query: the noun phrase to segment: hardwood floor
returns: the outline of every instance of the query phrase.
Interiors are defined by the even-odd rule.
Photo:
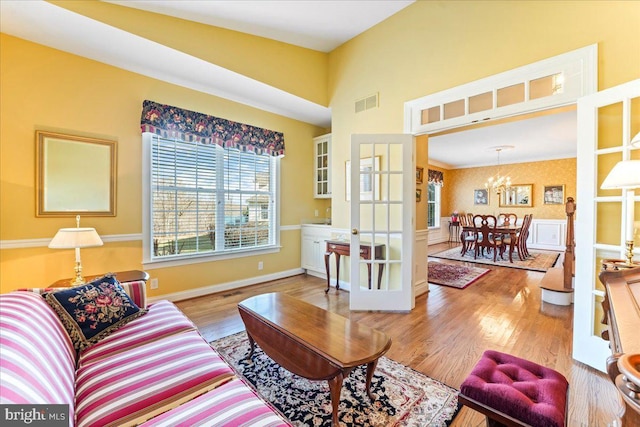
[[[613,385],[606,375],[571,359],[572,339],[572,307],[557,306],[541,302],[538,284],[544,273],[502,267],[484,266],[491,269],[491,272],[463,290],[430,284],[430,292],[417,298],[415,309],[409,313],[349,312],[349,292],[332,290],[327,294],[323,293],[327,282],[311,276],[301,275],[240,289],[215,294],[176,303],[198,327],[205,338],[210,341],[245,329],[237,308],[237,303],[253,295],[269,292],[282,292],[385,332],[392,338],[393,343],[386,356],[458,389],[485,349],[493,349],[525,358],[557,370],[566,376],[570,385],[569,426],[590,427],[623,426],[617,415],[621,407],[620,401]],[[485,426],[483,415],[464,407],[451,426]],[[429,254],[446,249],[449,244],[430,245]],[[626,422],[625,426],[639,425]]]

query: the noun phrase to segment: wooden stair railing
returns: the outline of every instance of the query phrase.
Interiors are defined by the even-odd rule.
[[[566,247],[564,257],[564,289],[573,289],[572,281],[575,271],[575,255],[574,216],[576,205],[574,200],[572,197],[568,197],[565,207],[567,218]]]
[[[575,261],[575,242],[573,217],[576,209],[576,205],[572,197],[568,197],[565,208],[567,216],[566,247],[563,259],[563,266],[553,267],[547,270],[539,285],[542,290],[542,301],[558,305],[571,305],[573,298],[573,281]]]

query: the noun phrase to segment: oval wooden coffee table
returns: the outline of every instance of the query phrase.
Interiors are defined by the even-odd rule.
[[[267,355],[284,368],[297,375],[312,380],[328,380],[332,407],[332,425],[338,426],[338,408],[343,381],[354,368],[361,365],[367,364],[366,389],[369,398],[373,400],[370,388],[371,382],[378,360],[391,346],[391,340],[386,334],[282,293],[271,293],[254,296],[243,301],[237,306],[246,328],[251,347],[250,358],[257,343]]]

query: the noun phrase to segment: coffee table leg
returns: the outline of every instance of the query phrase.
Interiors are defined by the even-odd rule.
[[[371,401],[374,401],[374,397],[371,392],[370,388],[373,376],[375,370],[377,365],[378,359],[375,360],[367,364],[366,381],[366,391]]]
[[[251,359],[255,349],[255,342],[251,335],[247,332],[248,339],[250,344],[250,352],[247,358],[250,359]]]
[[[335,427],[339,427],[338,418],[338,405],[339,407],[341,389],[344,378],[344,373],[340,372],[333,378],[328,380],[328,384],[330,389],[330,393],[332,406],[332,425]]]

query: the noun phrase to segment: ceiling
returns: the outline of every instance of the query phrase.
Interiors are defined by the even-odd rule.
[[[43,0],[0,0],[0,31],[7,34],[154,78],[326,128],[331,127],[331,109],[174,49],[68,10]],[[145,0],[141,1],[110,1],[119,5],[134,7],[249,33],[323,51],[331,50],[411,4],[414,1],[394,0],[348,0],[338,1],[324,0],[304,1],[257,0],[235,1]]]
[[[42,0],[0,0],[0,31],[7,34],[154,78],[326,128],[331,128],[331,109],[320,105],[179,51],[65,9]],[[160,0],[107,0],[108,2],[235,30],[325,52],[333,49],[413,3],[402,0],[250,0],[182,1]],[[461,168],[497,164],[497,154],[491,147],[514,144],[514,149],[501,152],[501,163],[510,163],[576,156],[576,124],[575,111],[447,134],[430,138],[429,157],[435,163],[448,168]]]
[[[577,157],[577,117],[576,110],[546,115],[489,126],[429,137],[429,160],[437,166],[453,169],[496,165],[498,161],[496,147],[513,146],[500,152],[500,163],[505,164]]]
[[[324,52],[329,52],[354,37],[370,28],[411,4],[416,0],[271,0],[217,0],[213,1],[191,0],[174,1],[164,0],[102,0],[107,2],[135,8],[238,31]]]

